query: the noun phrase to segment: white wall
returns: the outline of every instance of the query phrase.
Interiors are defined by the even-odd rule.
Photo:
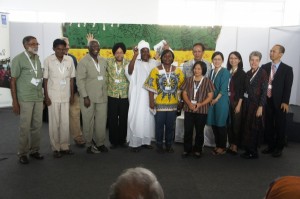
[[[69,0],[53,0],[49,1],[27,0],[25,4],[23,0],[0,0],[0,7],[1,11],[11,12],[12,21],[31,22],[58,22],[115,23],[152,24],[185,25],[198,25],[202,26],[211,25],[258,27],[282,26],[291,25],[300,25],[300,4],[299,0],[198,0],[153,0],[149,1],[141,0],[91,0],[84,2]]]
[[[300,105],[300,95],[299,86],[300,68],[299,70],[300,64],[300,53],[299,49],[300,39],[300,26],[295,26],[293,27],[284,27],[272,28],[270,29],[269,44],[269,48],[276,44],[282,44],[285,48],[285,53],[282,58],[282,61],[287,64],[293,67],[294,78],[293,83],[292,91],[290,100],[290,104]]]
[[[13,57],[25,50],[24,49],[22,42],[23,38],[26,36],[31,35],[37,38],[38,42],[40,43],[39,50],[38,54],[39,54],[41,62],[48,56],[53,53],[52,46],[54,40],[58,38],[62,37],[62,35],[61,24],[57,24],[45,23],[46,24],[38,23],[24,23],[10,22],[10,39],[11,53],[11,57]]]
[[[221,51],[224,55],[225,60],[224,65],[225,67],[229,53],[233,51],[237,51],[241,53],[243,59],[244,69],[246,72],[250,69],[248,56],[252,51],[257,50],[262,53],[261,65],[270,61],[269,52],[273,45],[277,44],[281,44],[286,48],[286,52],[282,58],[282,61],[289,65],[293,67],[294,78],[291,96],[290,100],[290,104],[300,105],[300,90],[299,86],[300,68],[300,53],[299,49],[300,39],[300,26],[295,26],[291,27],[267,28],[247,28],[227,27],[223,27],[217,42],[216,50]]]

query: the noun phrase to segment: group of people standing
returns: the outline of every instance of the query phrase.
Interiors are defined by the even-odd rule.
[[[48,107],[50,144],[55,158],[73,154],[69,147],[70,134],[78,146],[86,146],[86,153],[91,154],[109,151],[105,145],[106,129],[108,123],[110,149],[129,146],[133,152],[139,152],[142,148],[153,149],[151,142],[155,134],[157,153],[170,153],[175,152],[172,148],[177,110],[183,108],[185,113],[184,128],[185,132],[183,157],[188,157],[192,152],[195,157],[201,157],[204,138],[203,130],[206,124],[211,125],[215,136],[216,146],[212,153],[217,155],[226,153],[227,129],[230,146],[227,151],[236,154],[238,146],[244,146],[246,152],[241,156],[247,158],[257,158],[257,151],[265,114],[269,115],[273,118],[268,118],[266,123],[269,147],[262,153],[272,153],[274,157],[280,156],[284,145],[284,133],[285,121],[293,78],[292,68],[282,63],[280,59],[284,52],[284,47],[276,44],[271,51],[271,58],[272,62],[259,68],[261,53],[255,51],[250,54],[249,58],[251,70],[245,73],[241,56],[237,51],[229,54],[227,69],[222,67],[224,60],[223,54],[217,51],[212,55],[213,70],[210,64],[202,59],[205,48],[203,44],[197,42],[193,47],[194,59],[185,63],[182,70],[172,64],[174,60],[174,53],[167,45],[157,57],[160,61],[150,58],[150,44],[142,39],[134,49],[134,54],[132,60],[125,60],[126,47],[124,43],[116,43],[112,49],[114,57],[105,59],[99,56],[100,48],[100,43],[92,38],[88,38],[88,53],[77,63],[76,58],[68,53],[69,43],[67,38],[56,39],[53,43],[54,54],[45,59],[43,68],[37,54],[39,45],[36,38],[32,36],[28,36],[23,39],[25,51],[16,56],[12,62],[12,74],[11,89],[13,101],[13,110],[16,114],[20,114],[20,130],[18,155],[20,164],[28,164],[27,154],[40,161],[44,158],[39,152],[40,133],[42,125],[43,102]],[[193,147],[193,132],[195,126],[196,132],[195,143]],[[80,112],[81,110],[83,127],[81,132],[80,123]]]
[[[238,152],[238,147],[243,148],[245,152],[241,154],[241,158],[254,159],[258,158],[258,147],[264,137],[269,146],[261,152],[265,154],[272,154],[273,157],[281,157],[286,138],[285,130],[286,124],[286,118],[293,79],[293,72],[291,67],[283,63],[281,59],[285,51],[284,47],[280,45],[274,45],[270,52],[270,56],[271,62],[261,66],[260,62],[263,55],[257,51],[250,52],[249,61],[251,69],[247,72],[244,72],[242,58],[239,52],[234,51],[229,54],[227,64],[227,69],[223,67],[224,57],[222,53],[217,51],[212,54],[212,63],[214,67],[209,76],[210,79],[214,86],[213,92],[209,86],[197,88],[196,74],[194,77],[194,87],[190,90],[194,89],[194,97],[196,92],[204,93],[207,92],[213,93],[212,97],[208,94],[206,95],[209,100],[210,104],[207,114],[207,119],[206,124],[212,126],[216,146],[212,152],[215,155],[221,155],[227,152],[236,155]],[[197,139],[197,127],[196,130],[195,145],[194,156],[199,157],[198,149],[196,142],[200,140],[203,146],[203,124],[200,131],[201,138]],[[191,120],[185,117],[185,141],[187,140],[191,143],[190,133],[186,134],[191,131],[190,126],[186,124]],[[191,151],[191,148],[186,147],[183,156],[188,156]],[[199,106],[199,102],[205,103],[207,100],[196,100],[195,107]],[[189,101],[194,102],[190,96],[185,102],[190,105]],[[185,116],[192,112],[193,105],[185,114]],[[229,148],[226,148],[228,136]],[[196,63],[195,63],[194,74],[196,73]],[[200,127],[200,122],[197,122],[198,128]]]

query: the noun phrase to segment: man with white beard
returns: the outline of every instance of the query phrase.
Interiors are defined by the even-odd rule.
[[[26,36],[23,40],[23,45],[26,50],[13,58],[11,68],[11,91],[13,103],[13,111],[16,115],[20,115],[20,126],[19,143],[18,152],[19,162],[22,164],[27,164],[29,163],[27,155],[29,152],[31,157],[38,160],[42,160],[43,156],[39,153],[40,145],[40,135],[42,124],[43,103],[42,80],[42,72],[41,63],[37,54],[39,44],[34,36]]]

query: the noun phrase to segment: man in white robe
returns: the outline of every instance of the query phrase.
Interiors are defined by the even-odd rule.
[[[155,127],[154,116],[151,112],[149,108],[149,100],[148,91],[143,88],[143,85],[148,76],[153,68],[160,64],[155,60],[150,58],[150,48],[148,43],[142,40],[134,50],[134,55],[130,63],[126,66],[125,71],[126,76],[130,82],[129,89],[129,95],[128,93],[129,103],[128,121],[127,130],[127,141],[132,149],[133,152],[139,152],[142,147],[150,149],[152,148],[151,141],[155,134]]]

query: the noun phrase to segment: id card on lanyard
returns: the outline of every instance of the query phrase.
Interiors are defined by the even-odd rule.
[[[60,81],[60,86],[65,86],[66,85],[66,81],[64,73],[65,73],[65,67],[63,61],[62,63],[58,62],[57,65],[58,65],[58,69],[63,79],[61,80]]]
[[[193,78],[193,89],[194,91],[193,96],[193,100],[191,102],[192,104],[196,104],[197,103],[196,99],[196,95],[201,85],[204,78],[205,77],[202,77],[198,85],[199,86],[196,86],[195,81],[195,75]]]
[[[38,79],[37,76],[37,62],[35,58],[35,64],[33,64],[33,63],[29,56],[27,52],[25,50],[25,54],[29,61],[31,65],[32,69],[35,74],[35,75],[36,76],[31,79],[31,83],[36,86],[38,86],[38,85],[41,81],[41,79]]]
[[[121,82],[120,77],[119,77],[122,70],[122,66],[124,65],[124,60],[120,69],[119,70],[117,65],[116,61],[114,65],[115,65],[116,74],[118,78],[116,80],[115,78],[115,83],[117,83],[117,84]]]
[[[99,63],[96,63],[94,59],[92,57],[92,60],[99,75],[97,76],[97,80],[101,81],[102,79],[103,81],[103,76],[100,75],[100,71],[101,72]]]
[[[172,70],[172,65],[169,73],[168,75],[165,69],[163,63],[162,65],[163,71],[167,81],[167,86],[165,86],[165,90],[170,91],[171,89],[170,78]]]

